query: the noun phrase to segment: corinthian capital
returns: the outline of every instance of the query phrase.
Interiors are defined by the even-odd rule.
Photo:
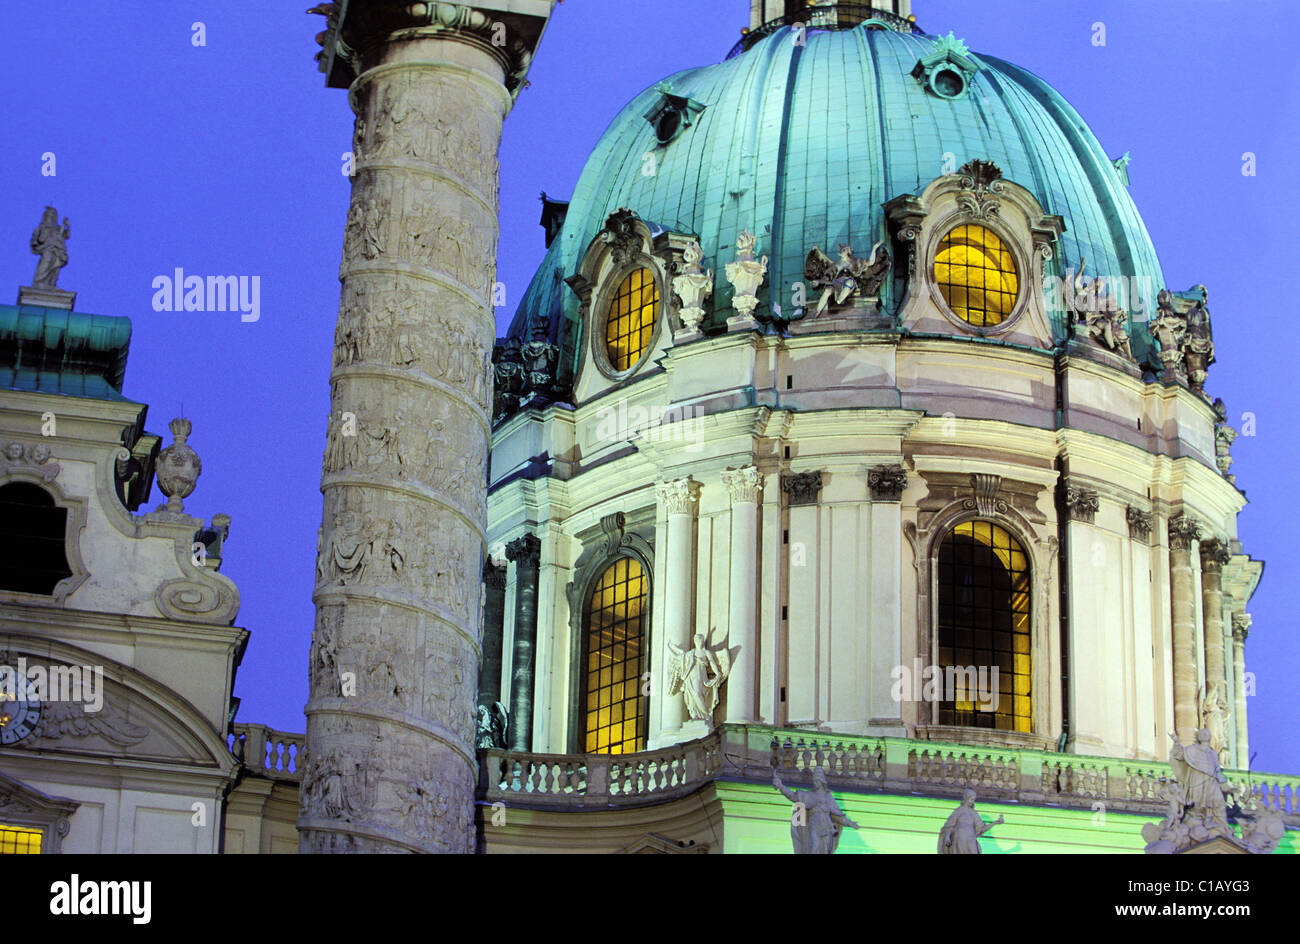
[[[686,478],[658,484],[656,488],[659,501],[663,504],[668,515],[692,514],[697,506],[700,484],[695,482],[688,476]]]
[[[1231,552],[1226,542],[1216,538],[1201,541],[1200,550],[1203,571],[1219,572],[1223,566],[1231,560]]]
[[[870,468],[868,472],[868,483],[873,501],[899,501],[906,486],[907,475],[903,466],[897,464],[889,465],[882,464]]]
[[[755,504],[759,501],[763,487],[763,477],[756,467],[751,465],[735,469],[727,469],[721,473],[721,480],[728,489],[732,503],[746,502]]]
[[[1253,621],[1251,615],[1246,613],[1236,613],[1232,615],[1232,634],[1235,643],[1244,644],[1248,636]]]
[[[782,490],[787,493],[789,506],[795,506],[813,504],[817,503],[822,485],[821,474],[820,470],[811,471],[784,475],[781,480]]]
[[[539,563],[541,544],[540,539],[532,534],[525,534],[506,545],[506,557],[515,563],[517,567],[537,567]]]
[[[1169,541],[1170,548],[1174,550],[1189,550],[1192,542],[1198,540],[1201,533],[1200,524],[1187,514],[1180,514],[1171,518],[1168,525]]]
[[[345,88],[356,75],[382,61],[388,44],[423,39],[440,39],[471,44],[491,54],[502,65],[506,88],[513,94],[521,88],[544,27],[554,7],[554,0],[479,0],[469,3],[435,2],[408,2],[404,0],[371,0],[367,3],[321,3],[311,11],[326,15],[326,29],[315,37],[323,49],[317,58],[330,86]]]

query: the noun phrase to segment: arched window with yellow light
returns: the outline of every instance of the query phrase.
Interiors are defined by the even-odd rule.
[[[1025,732],[1032,731],[1030,638],[1031,588],[1029,560],[1022,546],[1006,529],[991,521],[973,520],[958,524],[943,537],[938,558],[937,662],[946,683],[939,706],[939,724]]]
[[[643,692],[642,675],[649,670],[647,631],[649,620],[649,583],[645,565],[636,557],[622,555],[608,564],[596,579],[587,600],[582,661],[580,672],[579,731],[580,750],[587,753],[622,754],[643,750],[646,744],[649,699]]]
[[[944,236],[937,247],[934,264],[934,279],[949,309],[966,323],[981,328],[998,326],[1011,315],[1020,294],[1020,278],[1011,250],[996,233],[986,227],[975,224],[963,224],[955,227]]]
[[[611,369],[618,374],[634,368],[650,348],[657,319],[660,299],[658,286],[653,271],[643,267],[628,273],[618,284],[609,303],[604,332],[605,352]]]

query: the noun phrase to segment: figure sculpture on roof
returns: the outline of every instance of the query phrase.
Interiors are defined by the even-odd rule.
[[[56,209],[48,205],[44,211],[41,223],[33,233],[30,244],[31,252],[38,255],[39,259],[32,288],[56,288],[60,270],[69,263],[65,240],[70,237],[70,225],[66,215],[60,227]]]
[[[891,258],[882,241],[876,241],[870,256],[866,260],[855,258],[851,246],[841,244],[838,262],[832,261],[816,244],[806,257],[804,275],[811,287],[822,290],[812,316],[820,316],[832,302],[838,306],[844,305],[855,293],[864,298],[877,298],[890,268]]]

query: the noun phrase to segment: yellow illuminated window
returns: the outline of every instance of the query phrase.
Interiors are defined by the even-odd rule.
[[[953,229],[941,241],[935,258],[934,277],[950,309],[965,321],[975,326],[983,327],[999,324],[1010,314],[1018,296],[1018,276],[1014,260],[1004,244],[996,234],[979,225],[962,225]]]
[[[23,827],[0,824],[0,854],[40,854],[42,841],[42,830],[38,828]]]
[[[1026,554],[1019,543],[1004,528],[987,521],[969,521],[958,525],[944,537],[939,554],[938,664],[944,671],[944,678],[976,679],[976,691],[958,692],[946,686],[940,704],[940,723],[1031,732],[1030,575]],[[992,668],[998,668],[995,686]],[[963,672],[948,672],[950,666]]]
[[[615,371],[625,371],[635,365],[648,349],[654,327],[659,300],[657,285],[650,269],[642,268],[631,273],[621,282],[610,305],[606,326],[606,348],[609,361]]]
[[[588,753],[624,754],[638,751],[644,748],[648,700],[642,693],[642,673],[647,669],[644,631],[647,601],[647,583],[643,567],[638,560],[625,557],[615,561],[605,570],[594,587],[588,606],[586,640],[582,670],[583,684],[580,706],[584,717],[582,749]]]

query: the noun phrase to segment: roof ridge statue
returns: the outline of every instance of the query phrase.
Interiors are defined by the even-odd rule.
[[[1193,845],[1219,838],[1237,841],[1232,827],[1228,822],[1227,799],[1238,788],[1226,780],[1220,766],[1218,753],[1211,744],[1211,732],[1203,727],[1197,733],[1195,743],[1182,745],[1176,734],[1170,733],[1174,744],[1170,752],[1171,775],[1162,792],[1162,797],[1169,804],[1166,818],[1159,823],[1147,823],[1142,830],[1143,838],[1147,840],[1146,853],[1151,854],[1166,854],[1184,851]]]
[[[813,318],[822,315],[832,302],[837,306],[843,306],[856,292],[862,299],[876,299],[890,269],[891,259],[889,252],[882,249],[883,241],[877,240],[867,260],[856,258],[850,245],[840,244],[838,263],[833,261],[815,244],[805,259],[804,275],[814,289],[823,289],[813,312]]]
[[[1004,823],[1004,817],[1000,815],[995,821],[984,821],[974,807],[976,792],[971,789],[966,789],[959,807],[952,812],[941,829],[937,850],[939,854],[981,854],[978,838],[987,832],[994,826]]]
[[[46,205],[41,222],[32,235],[30,243],[31,252],[39,257],[32,288],[56,288],[59,272],[68,262],[66,239],[70,237],[70,224],[66,215],[60,227],[56,208]]]
[[[813,790],[791,790],[784,785],[775,769],[773,771],[773,786],[794,805],[791,820],[791,835],[794,854],[834,854],[844,827],[859,829],[859,825],[843,812],[829,789],[825,768],[817,765],[812,772]]]

